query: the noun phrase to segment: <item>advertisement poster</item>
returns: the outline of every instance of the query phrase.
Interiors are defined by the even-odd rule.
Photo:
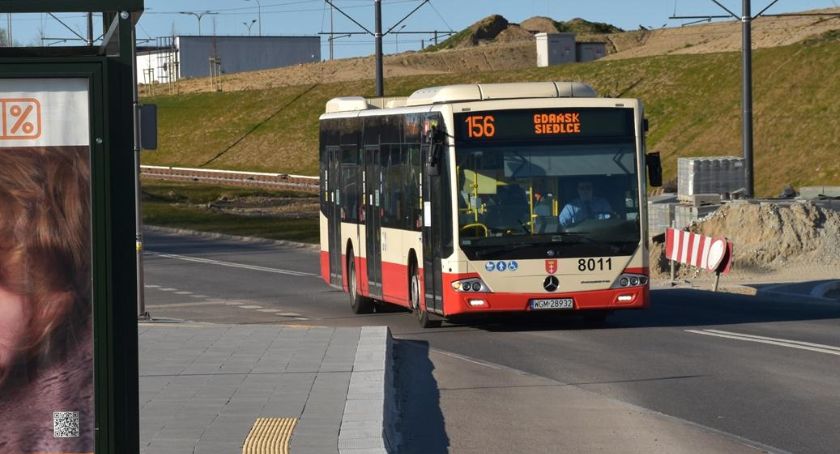
[[[89,83],[88,79],[0,79],[0,242],[0,453],[94,453],[94,386],[91,251],[91,221]]]

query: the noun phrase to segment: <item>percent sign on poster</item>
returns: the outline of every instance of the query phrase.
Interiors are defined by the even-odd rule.
[[[0,135],[0,140],[28,140],[40,138],[41,132],[41,108],[40,103],[37,99],[31,98],[8,98],[4,99],[0,99],[0,104],[2,107],[2,135]]]

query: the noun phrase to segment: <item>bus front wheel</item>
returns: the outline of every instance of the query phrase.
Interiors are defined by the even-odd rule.
[[[356,314],[364,314],[371,313],[373,309],[373,303],[371,299],[363,296],[358,293],[357,280],[354,257],[352,251],[348,256],[348,287],[351,303],[351,310]]]
[[[440,321],[431,320],[430,316],[421,300],[421,288],[419,274],[416,266],[411,266],[411,275],[409,284],[410,298],[410,302],[413,312],[422,328],[428,328],[440,326]]]

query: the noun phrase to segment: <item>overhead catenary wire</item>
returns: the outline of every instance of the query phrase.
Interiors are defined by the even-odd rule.
[[[840,16],[836,13],[788,13],[776,15],[763,14],[779,1],[773,0],[757,14],[752,15],[751,0],[742,0],[742,15],[739,16],[726,7],[717,0],[710,0],[730,15],[723,18],[731,17],[742,22],[742,145],[745,164],[744,168],[746,184],[746,197],[754,197],[753,148],[753,114],[752,81],[752,21],[760,17],[775,16],[783,17],[806,16]],[[710,19],[722,17],[717,15],[697,16],[681,16],[673,15],[669,19]]]

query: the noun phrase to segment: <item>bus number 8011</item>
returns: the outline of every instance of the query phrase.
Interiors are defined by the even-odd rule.
[[[582,272],[587,271],[597,271],[612,270],[612,259],[608,257],[605,261],[603,258],[595,259],[589,258],[591,259],[578,259],[578,270]]]

